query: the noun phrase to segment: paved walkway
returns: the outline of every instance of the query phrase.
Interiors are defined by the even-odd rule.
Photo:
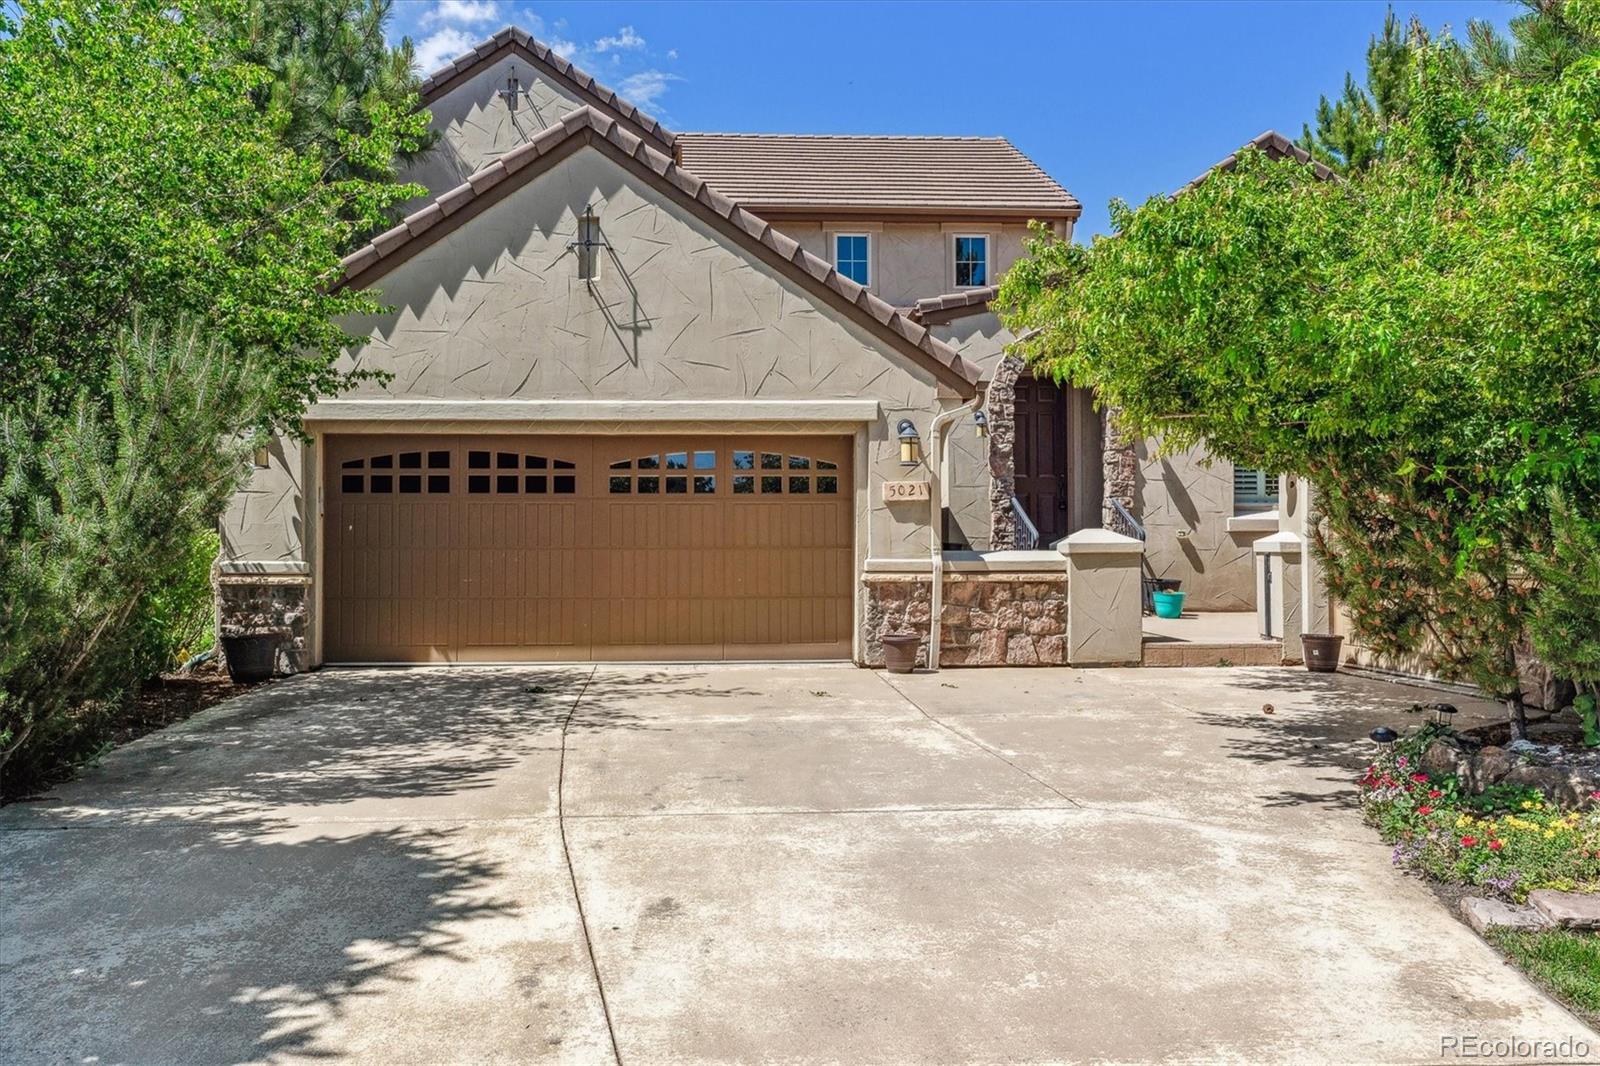
[[[1350,778],[1375,723],[1404,724],[1414,689],[1278,669],[956,671],[900,679],[838,666],[612,667],[321,672],[260,690],[117,752],[101,768],[42,802],[0,810],[0,1063],[334,1060],[385,1062],[622,1062],[1439,1061],[1443,1036],[1599,1039],[1504,965],[1418,883],[1398,875],[1351,805]]]

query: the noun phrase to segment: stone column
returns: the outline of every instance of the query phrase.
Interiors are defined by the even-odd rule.
[[[1059,544],[1068,561],[1067,600],[1067,660],[1071,666],[1137,664],[1142,660],[1141,571],[1143,544],[1134,538],[1103,529],[1085,529],[1072,534]]]
[[[990,550],[1007,550],[1016,548],[1016,521],[1011,502],[1015,489],[1014,453],[1015,443],[1015,388],[1024,364],[1020,357],[1007,354],[998,362],[987,390],[985,407],[989,425],[988,445],[990,480],[991,527]]]
[[[1298,533],[1285,530],[1254,542],[1253,548],[1270,574],[1271,590],[1267,608],[1274,634],[1280,635],[1282,640],[1282,658],[1285,663],[1298,663],[1303,661],[1301,638],[1303,627],[1302,583],[1303,541]]]
[[[1110,502],[1114,499],[1138,518],[1135,505],[1138,460],[1133,439],[1116,424],[1117,408],[1105,408],[1102,418],[1102,527],[1109,529],[1119,528],[1120,524]]]

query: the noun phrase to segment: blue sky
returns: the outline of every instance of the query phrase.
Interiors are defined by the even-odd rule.
[[[1362,71],[1368,37],[1380,28],[1386,3],[1348,0],[1334,2],[918,3],[550,3],[515,0],[396,0],[392,33],[411,35],[428,70],[511,22],[522,26],[676,130],[1005,135],[1085,204],[1079,239],[1108,229],[1106,203],[1113,195],[1134,201],[1178,187],[1252,136],[1272,127],[1296,137],[1322,94],[1339,91],[1346,70]],[[1415,12],[1433,29],[1448,25],[1461,32],[1469,18],[1489,19],[1503,27],[1517,9],[1493,0],[1438,0],[1394,5],[1401,16]]]

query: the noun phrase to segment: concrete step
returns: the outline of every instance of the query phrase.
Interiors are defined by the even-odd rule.
[[[1282,647],[1279,641],[1217,641],[1213,642],[1183,641],[1147,637],[1143,642],[1142,665],[1150,667],[1247,666],[1282,665]]]

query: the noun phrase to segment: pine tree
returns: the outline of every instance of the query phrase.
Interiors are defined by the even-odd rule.
[[[1317,108],[1315,132],[1306,124],[1299,144],[1314,156],[1343,173],[1363,170],[1382,155],[1384,133],[1393,123],[1404,120],[1409,107],[1409,79],[1413,49],[1429,40],[1426,30],[1415,17],[1405,29],[1391,8],[1386,14],[1382,33],[1369,38],[1365,91],[1357,85],[1353,76],[1347,72],[1342,95],[1334,101],[1321,97]]]
[[[419,80],[413,70],[414,50],[409,37],[390,47],[384,32],[392,14],[392,0],[248,0],[242,10],[227,0],[218,0],[208,9],[213,28],[231,41],[239,59],[268,69],[272,78],[252,95],[261,109],[280,109],[285,118],[282,137],[298,153],[319,157],[333,181],[349,177],[381,181],[394,180],[398,164],[409,161],[431,146],[431,136],[415,146],[403,148],[395,158],[375,158],[347,152],[342,134],[368,134],[380,109],[393,116],[417,109]]]
[[[1413,88],[1413,61],[1418,50],[1429,43],[1429,32],[1414,15],[1402,30],[1401,20],[1389,9],[1381,33],[1370,37],[1366,57],[1365,90],[1347,73],[1342,93],[1335,99],[1320,97],[1314,126],[1306,124],[1298,144],[1322,162],[1345,174],[1362,171],[1384,156],[1386,132],[1409,113]],[[1476,83],[1503,76],[1535,82],[1552,82],[1571,64],[1600,47],[1600,34],[1593,19],[1583,18],[1576,0],[1520,0],[1526,10],[1509,22],[1509,38],[1488,22],[1470,20],[1464,42],[1442,42],[1461,79]]]

